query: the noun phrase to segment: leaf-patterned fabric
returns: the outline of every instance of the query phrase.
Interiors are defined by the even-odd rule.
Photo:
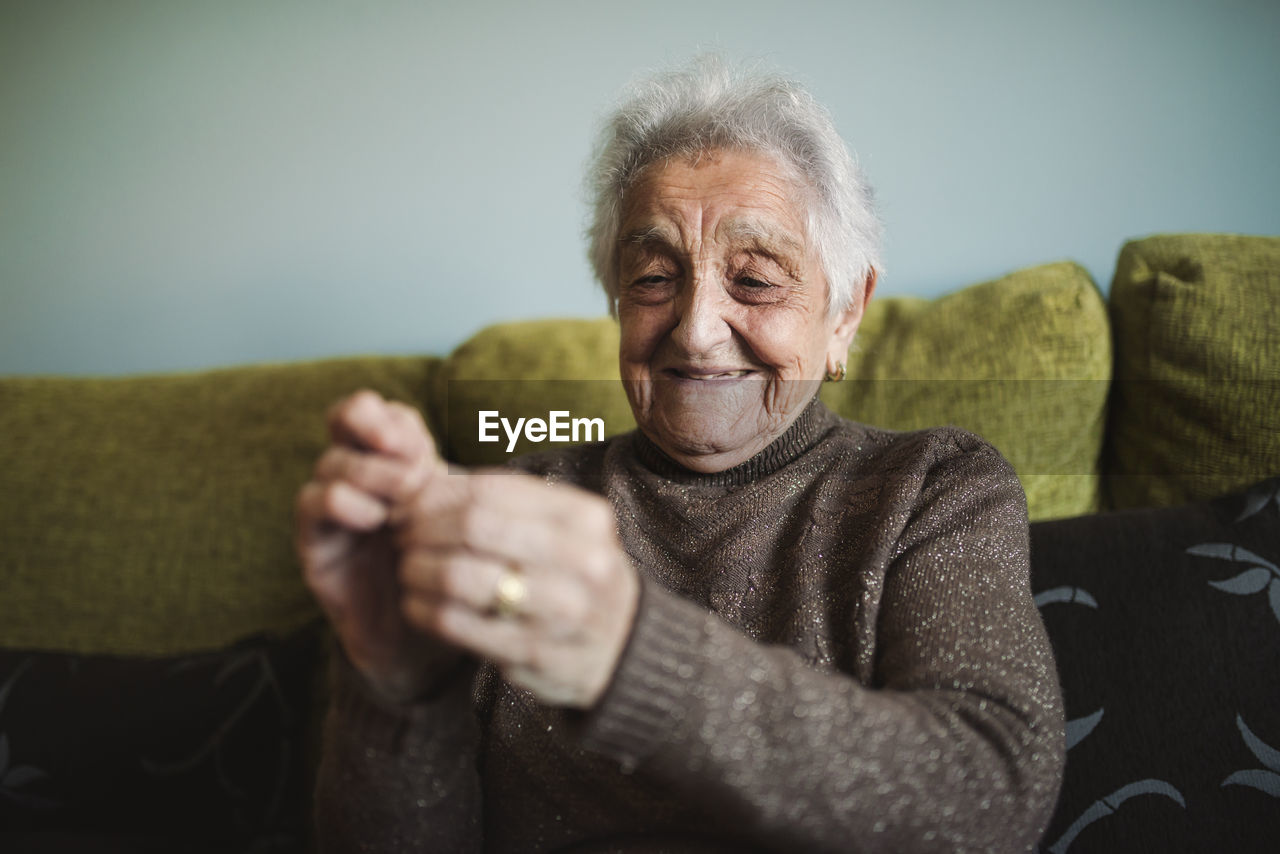
[[[131,657],[53,653],[34,650],[0,650],[0,852],[65,852],[294,852],[303,850],[310,835],[309,707],[313,704],[321,635],[314,624],[284,639],[259,635],[223,649],[172,657]]]
[[[1069,753],[1064,788],[1041,850],[1052,852],[1156,852],[1179,851],[1266,852],[1280,851],[1280,478],[1273,478],[1241,493],[1182,507],[1125,511],[1032,524],[1033,589],[1053,642],[1064,689]]]

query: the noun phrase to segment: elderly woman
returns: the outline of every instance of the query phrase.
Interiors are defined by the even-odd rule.
[[[446,468],[416,411],[365,392],[337,404],[331,415],[332,444],[299,496],[299,546],[306,577],[341,642],[318,794],[321,847],[336,851],[1024,850],[1034,846],[1052,810],[1063,763],[1061,705],[1049,643],[1029,593],[1026,501],[1012,469],[991,446],[957,428],[894,433],[837,419],[815,399],[821,380],[841,378],[846,354],[876,282],[878,228],[867,188],[826,114],[803,89],[785,80],[735,75],[705,62],[637,87],[609,123],[595,166],[591,257],[621,325],[620,368],[639,430],[605,442],[526,458],[504,476]]]

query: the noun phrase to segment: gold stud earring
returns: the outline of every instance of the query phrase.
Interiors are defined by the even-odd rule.
[[[828,382],[838,382],[844,379],[846,371],[845,362],[837,362],[834,370],[828,369],[825,374],[824,379]]]

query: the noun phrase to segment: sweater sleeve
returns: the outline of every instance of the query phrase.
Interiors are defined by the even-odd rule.
[[[843,672],[815,669],[790,648],[762,645],[708,611],[646,580],[631,640],[610,687],[585,724],[587,745],[700,801],[726,834],[738,834],[778,850],[940,851],[1032,849],[1049,819],[1060,783],[1064,756],[1061,701],[1051,650],[1030,593],[1025,497],[1011,469],[995,451],[982,444],[936,463],[921,480],[919,499],[889,551],[876,625],[875,675],[870,686]]]
[[[346,854],[350,852],[471,852],[481,850],[481,793],[476,762],[480,733],[472,707],[473,664],[462,666],[433,697],[407,705],[394,705],[380,700],[339,652],[334,653],[331,705],[325,725],[323,750],[316,791],[317,849],[324,854]]]

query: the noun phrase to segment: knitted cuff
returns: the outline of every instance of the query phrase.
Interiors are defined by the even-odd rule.
[[[664,743],[670,743],[673,729],[679,727],[685,716],[691,687],[699,681],[702,663],[697,654],[708,615],[706,611],[642,577],[642,590],[631,637],[608,689],[583,722],[583,746],[617,759],[625,772],[630,772]]]

